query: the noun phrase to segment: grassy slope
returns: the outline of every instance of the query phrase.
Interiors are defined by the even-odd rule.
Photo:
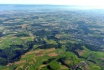
[[[40,68],[42,70],[48,70],[47,67],[48,66],[41,63],[44,61],[46,61],[50,58],[53,58],[53,56],[51,57],[47,54],[54,53],[54,52],[59,55],[54,57],[56,58],[56,59],[50,62],[48,65],[55,70],[56,69],[61,69],[61,66],[64,66],[62,65],[61,64],[57,62],[57,58],[58,59],[62,57],[66,57],[69,58],[73,57],[73,59],[70,59],[70,65],[73,65],[73,62],[77,64],[80,64],[81,61],[85,61],[86,63],[86,61],[84,58],[79,58],[73,53],[69,51],[69,52],[64,51],[66,50],[66,49],[64,45],[63,44],[62,49],[56,49],[52,51],[49,50],[51,49],[45,49],[43,50],[39,49],[35,50],[35,52],[32,50],[31,50],[27,53],[22,56],[20,62],[19,60],[20,64],[15,64],[15,62],[13,66],[0,66],[0,69],[4,69],[9,70],[14,68],[17,67],[17,69],[23,68],[21,69],[26,69],[26,68],[30,70],[36,70],[38,68],[39,69]],[[84,46],[83,47],[85,51],[82,55],[83,57],[87,57],[91,54],[94,56],[89,57],[87,60],[92,60],[96,61],[97,64],[93,63],[94,62],[87,61],[88,63],[87,65],[88,69],[89,70],[100,70],[102,69],[98,66],[100,63],[100,61],[98,59],[102,58],[103,61],[104,56],[103,52],[94,52],[93,50],[93,52],[88,49]],[[43,55],[41,56],[36,54],[41,54],[39,53],[43,52]],[[54,42],[55,43],[54,41],[50,40],[50,42]],[[65,70],[69,69],[67,68],[67,66]],[[35,44],[34,48],[36,46]],[[26,60],[25,61],[25,62],[22,61]],[[22,62],[24,63],[21,63]]]

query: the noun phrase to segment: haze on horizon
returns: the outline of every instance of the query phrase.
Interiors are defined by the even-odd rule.
[[[104,10],[104,0],[26,0],[28,1],[24,0],[0,0],[0,4],[47,4],[60,5],[75,5],[86,6],[98,8],[103,8]]]

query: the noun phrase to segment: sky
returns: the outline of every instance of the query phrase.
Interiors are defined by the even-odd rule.
[[[104,9],[104,0],[0,0],[0,4],[49,4],[62,5],[76,5],[89,6],[99,7],[103,7]]]

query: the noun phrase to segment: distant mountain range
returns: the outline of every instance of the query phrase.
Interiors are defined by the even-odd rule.
[[[47,5],[41,4],[43,5],[39,4],[41,5],[36,4],[38,5],[35,5],[31,4],[33,5],[29,4],[0,4],[0,10],[47,10],[48,12],[48,9],[61,10],[85,10],[92,9],[92,7],[81,6],[67,5]]]

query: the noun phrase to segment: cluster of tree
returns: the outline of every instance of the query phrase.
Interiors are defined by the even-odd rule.
[[[0,24],[4,23],[2,22],[4,21],[0,20]]]
[[[31,26],[43,26],[39,23],[33,23],[35,24],[31,24]]]
[[[61,64],[66,66],[71,70],[83,70],[80,68],[81,67],[73,63],[72,65],[71,63],[69,64],[64,61],[68,60],[70,59],[66,57],[62,57],[57,60],[57,61],[61,63]],[[74,62],[72,59],[73,59],[73,57],[69,58]]]
[[[78,43],[68,43],[66,46],[67,50],[66,48],[66,51],[70,51],[74,53],[79,57],[80,57],[80,56],[76,50],[78,49],[83,50],[85,48],[83,48],[81,43],[76,44]]]
[[[37,37],[34,39],[34,43],[39,45],[44,44],[46,44],[46,41],[41,38]]]
[[[49,35],[51,36],[47,36],[47,39],[52,39],[56,41],[58,41],[58,37],[57,39],[54,35]]]
[[[71,42],[67,43],[66,48],[67,48],[66,51],[74,51],[78,49],[83,50],[82,44],[80,43],[76,44],[78,43],[69,43]]]
[[[54,30],[51,32],[54,37],[55,35],[60,33],[60,31],[56,30]]]
[[[59,46],[55,44],[45,44],[43,45],[38,47],[38,48],[43,49],[45,49],[56,48]]]
[[[66,64],[65,60],[69,59],[66,57],[61,57],[63,58],[59,58],[57,61],[61,63],[63,65],[67,66],[69,68],[71,67],[67,64]]]
[[[43,64],[47,64],[54,60],[55,60],[55,58],[52,58],[48,59],[48,60],[43,62]]]
[[[3,32],[0,32],[0,36],[1,38],[3,34],[1,33]]]
[[[67,43],[66,48],[67,48],[66,51],[70,51],[74,53],[80,58],[81,57],[76,50],[78,49],[82,50],[85,49],[81,46],[84,46],[90,50],[93,51],[99,51],[103,48],[93,45],[89,44],[86,44],[82,43],[84,44],[80,43],[76,44],[78,43]]]
[[[50,31],[40,30],[38,31],[33,33],[34,35],[42,37],[46,36],[51,35],[51,32]]]
[[[30,17],[33,19],[39,19],[39,16],[33,16],[35,17]]]
[[[89,44],[85,44],[85,47],[91,50],[92,51],[100,51],[102,48],[101,47]]]
[[[26,33],[17,33],[16,36],[19,37],[28,37],[30,35]]]
[[[31,49],[32,49],[34,42],[33,41],[29,41],[25,44],[21,45],[11,45],[10,47],[2,49],[0,49],[0,65],[5,65],[11,62],[12,62],[16,61],[20,59],[21,55],[27,52]]]
[[[12,24],[8,24],[9,22],[2,25],[7,26],[14,26],[24,24],[21,22],[13,22]]]
[[[62,30],[66,33],[72,33],[79,32],[79,30],[77,29],[70,29],[68,30]]]
[[[10,17],[4,20],[5,21],[15,20],[15,18],[12,18]],[[6,15],[5,17],[7,17]]]

